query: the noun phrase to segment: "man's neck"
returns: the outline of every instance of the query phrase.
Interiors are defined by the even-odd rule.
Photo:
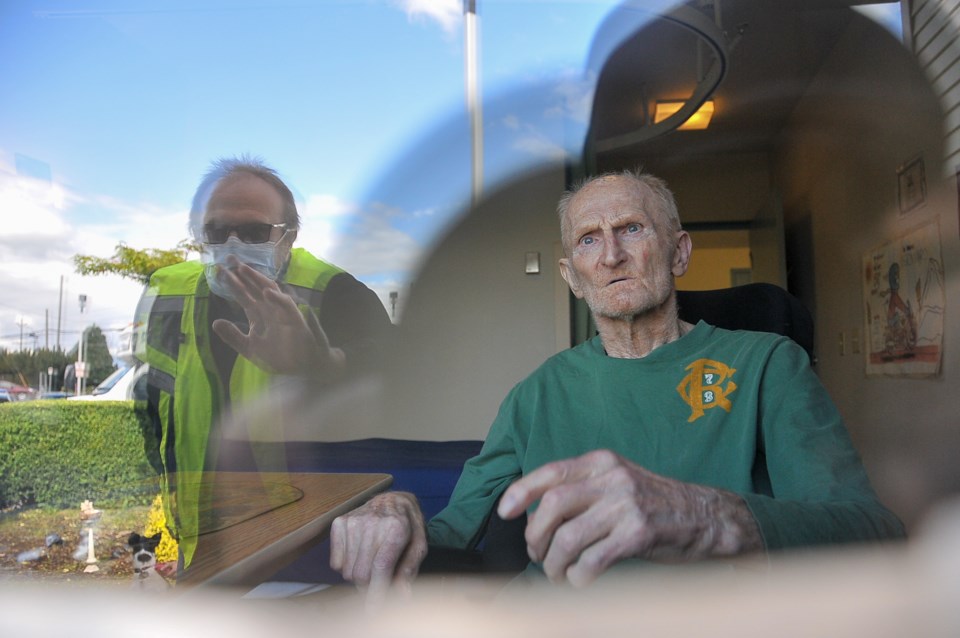
[[[678,339],[693,329],[693,325],[679,319],[675,300],[671,299],[661,307],[633,317],[620,319],[596,317],[597,328],[607,355],[616,358],[638,359],[646,356],[656,349]]]

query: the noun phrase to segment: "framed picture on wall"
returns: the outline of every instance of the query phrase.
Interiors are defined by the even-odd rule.
[[[943,346],[946,291],[938,218],[899,235],[865,253],[863,257],[863,294],[866,346],[866,375],[871,376],[931,377],[940,374]]]
[[[898,198],[900,214],[905,214],[924,204],[926,199],[925,169],[922,156],[918,156],[901,165],[897,170],[898,178]]]

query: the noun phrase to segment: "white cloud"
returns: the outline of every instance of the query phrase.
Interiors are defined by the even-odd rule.
[[[437,208],[433,207],[417,210],[412,213],[412,217],[416,219],[427,218],[435,216],[438,212]]]
[[[0,154],[0,208],[3,212],[4,231],[0,235],[0,279],[4,286],[0,302],[0,348],[20,348],[20,320],[24,321],[23,347],[56,346],[58,317],[61,329],[60,346],[70,350],[84,327],[94,322],[104,331],[115,354],[120,330],[131,322],[143,287],[139,283],[111,275],[83,277],[75,273],[72,259],[75,253],[111,257],[119,241],[135,248],[171,248],[188,236],[186,207],[173,210],[149,203],[132,203],[104,195],[81,194],[59,186],[20,178]],[[389,310],[389,292],[403,290],[423,251],[414,238],[393,226],[396,221],[427,221],[437,213],[429,208],[408,213],[376,202],[365,207],[327,195],[313,195],[301,207],[303,224],[297,244],[336,264],[369,283]],[[78,295],[87,294],[88,304],[81,316]]]
[[[564,140],[559,138],[555,125],[560,117],[564,119],[563,128],[569,136],[571,126],[581,125],[585,127],[588,123],[591,111],[596,82],[595,74],[584,76],[579,71],[569,70],[562,73],[552,89],[552,106],[547,108],[538,116],[524,118],[514,113],[508,114],[500,118],[499,123],[505,129],[515,133],[511,148],[539,158],[545,158],[551,160],[563,160],[569,153],[564,144]]]
[[[56,183],[19,176],[9,162],[0,159],[0,210],[4,211],[4,231],[0,236],[0,281],[4,281],[4,290],[0,303],[0,347],[14,349],[21,347],[19,320],[29,322],[30,330],[37,333],[37,339],[23,338],[24,347],[56,345],[58,322],[60,326],[60,346],[70,349],[84,326],[94,322],[106,332],[110,346],[114,346],[118,330],[131,322],[141,290],[139,283],[110,275],[83,277],[74,272],[73,255],[81,254],[109,257],[120,240],[135,248],[171,248],[186,237],[186,210],[172,211],[149,204],[130,204],[111,197],[82,195]],[[89,302],[81,317],[78,295],[87,294]],[[103,222],[89,220],[91,211],[96,211],[96,219]]]
[[[534,132],[517,137],[513,145],[515,149],[523,151],[533,156],[553,160],[564,160],[568,154],[566,150],[561,146],[551,141],[545,137]]]
[[[317,237],[319,228],[315,227],[309,232],[305,229],[298,241],[300,245],[345,269],[362,280],[365,275],[376,275],[386,273],[409,272],[421,255],[422,249],[410,235],[394,227],[389,221],[405,215],[401,210],[375,203],[362,209],[355,207],[351,216],[340,225],[328,225],[326,236]]]
[[[510,148],[526,155],[540,159],[555,160],[564,160],[569,154],[564,145],[535,124],[522,121],[518,118],[511,117],[509,122],[504,121],[505,127],[511,131],[511,137]]]
[[[345,216],[354,213],[358,207],[353,203],[343,200],[333,195],[326,194],[310,195],[306,202],[301,208],[301,217],[305,219],[326,218],[336,218]]]
[[[301,209],[302,227],[296,244],[346,270],[361,280],[376,293],[387,310],[391,311],[390,292],[399,292],[399,297],[394,318],[399,318],[411,276],[423,254],[423,249],[412,236],[393,226],[394,221],[413,220],[427,224],[438,212],[432,208],[420,209],[408,213],[400,209],[376,202],[363,206],[328,195],[311,195]]]
[[[458,28],[461,22],[463,13],[463,5],[461,0],[394,0],[394,4],[403,10],[411,21],[415,21],[423,19],[436,22],[447,35],[452,35]]]
[[[560,98],[560,104],[547,111],[548,116],[562,115],[576,122],[586,124],[589,120],[592,109],[597,80],[595,72],[590,72],[587,76],[583,76],[579,71],[569,71],[562,74],[560,80],[554,88],[553,93]]]
[[[32,236],[40,236],[50,238],[66,236],[69,226],[62,220],[64,195],[61,189],[54,189],[50,184],[37,180],[19,177],[10,172],[8,167],[0,167],[0,210],[4,211],[4,240],[14,245],[22,239]]]
[[[298,245],[306,248],[316,255],[326,259],[330,258],[331,249],[339,232],[341,225],[358,210],[356,204],[341,199],[335,196],[326,194],[315,194],[309,196],[306,201],[300,206],[301,222],[301,228],[297,240]]]

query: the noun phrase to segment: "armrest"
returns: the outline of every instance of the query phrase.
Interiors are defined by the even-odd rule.
[[[419,574],[479,573],[484,572],[483,554],[478,550],[470,550],[439,546],[429,546],[427,556],[421,564]]]
[[[488,522],[480,549],[470,550],[439,546],[429,546],[427,556],[420,567],[420,573],[425,574],[464,573],[517,573],[525,569],[529,562],[524,535],[526,524],[526,515],[505,522],[494,510]]]

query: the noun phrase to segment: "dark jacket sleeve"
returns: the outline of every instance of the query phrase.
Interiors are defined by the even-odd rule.
[[[346,356],[349,376],[367,373],[379,369],[385,349],[393,330],[393,325],[382,303],[374,292],[348,273],[340,273],[332,278],[326,287],[318,319],[331,345],[342,349]]]

